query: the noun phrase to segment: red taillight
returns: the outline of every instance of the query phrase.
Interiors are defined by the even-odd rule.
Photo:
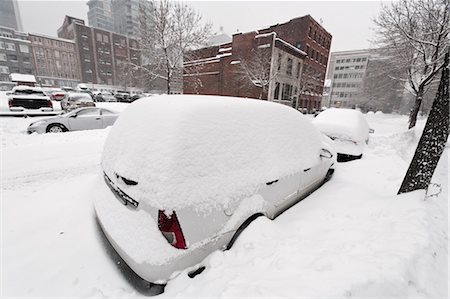
[[[161,210],[159,210],[158,217],[158,225],[159,229],[170,244],[176,248],[181,249],[187,249],[186,244],[180,225],[175,212],[173,210],[172,215],[168,216]]]

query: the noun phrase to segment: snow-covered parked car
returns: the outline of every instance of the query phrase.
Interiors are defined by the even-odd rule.
[[[8,98],[8,104],[10,112],[24,112],[28,110],[32,112],[38,111],[41,112],[53,112],[53,105],[49,97],[45,94],[43,89],[39,87],[21,86],[17,86],[13,88],[11,93]]]
[[[68,111],[83,107],[95,107],[95,104],[90,94],[85,92],[70,92],[61,102],[61,106],[63,110]]]
[[[283,105],[265,101],[213,96],[162,95],[134,102],[123,112],[111,130],[105,143],[101,164],[103,173],[96,184],[93,199],[98,220],[108,240],[123,259],[138,275],[150,282],[164,283],[185,269],[195,272],[203,259],[215,250],[225,249],[232,245],[239,229],[257,216],[262,215],[272,219],[319,187],[332,173],[336,158],[336,153],[318,130],[299,112]]]
[[[95,108],[79,108],[67,113],[57,116],[37,121],[30,124],[27,130],[27,134],[36,133],[55,133],[80,130],[101,129],[113,125],[119,115],[118,113],[108,109],[93,107]]]
[[[336,108],[329,108],[322,112],[314,118],[313,123],[321,132],[329,137],[333,140],[333,144],[338,154],[338,161],[346,161],[361,158],[365,147],[369,140],[369,126],[365,117],[360,111],[352,109]]]

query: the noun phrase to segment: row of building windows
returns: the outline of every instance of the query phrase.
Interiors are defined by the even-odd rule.
[[[334,74],[334,79],[338,79],[345,78],[343,79],[350,78],[362,78],[364,77],[364,73],[346,73],[342,74],[343,73],[339,74]]]
[[[3,49],[11,51],[16,51],[16,44],[7,42],[0,41],[0,49]],[[19,51],[22,53],[28,53],[30,52],[29,47],[28,45],[19,44]]]
[[[328,48],[330,44],[330,40],[324,36],[317,32],[317,30],[312,28],[313,27],[309,27],[308,34],[309,37],[315,41],[320,45],[326,48]]]
[[[354,93],[342,92],[334,92],[333,91],[332,96],[334,96],[342,98],[350,98],[355,97],[358,95]]]
[[[28,74],[32,74],[32,69],[28,68],[22,69],[20,69],[17,67],[10,66],[12,67],[4,66],[0,66],[0,74],[20,73]]]
[[[333,82],[333,87],[340,88],[340,87],[343,88],[360,88],[361,84],[359,83],[355,83],[335,82],[334,84]]]
[[[31,41],[37,44],[51,46],[66,49],[72,50],[74,49],[74,45],[70,43],[46,38],[37,37],[31,36]]]
[[[325,65],[327,64],[327,57],[321,53],[312,48],[310,49],[309,45],[307,45],[306,48],[306,52],[310,59],[314,60],[318,63]]]
[[[365,65],[356,65],[354,66],[337,66],[336,65],[335,70],[340,70],[353,69],[357,70],[360,69],[364,69],[365,67]]]
[[[337,58],[336,63],[342,63],[359,62],[364,62],[368,59],[365,57],[361,57],[363,58],[357,58],[349,59],[351,58],[345,59],[338,59]]]

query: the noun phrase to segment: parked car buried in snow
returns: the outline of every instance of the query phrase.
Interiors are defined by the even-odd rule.
[[[361,158],[365,147],[369,140],[369,126],[365,117],[360,111],[352,109],[336,108],[329,108],[322,112],[314,118],[313,123],[321,132],[329,137],[333,140],[333,145],[338,154],[338,161],[340,162],[352,160]]]
[[[65,114],[37,121],[30,124],[27,130],[27,134],[36,133],[55,133],[80,130],[99,129],[105,128],[114,124],[119,115],[118,113],[107,109],[93,107],[95,108],[79,108]]]
[[[106,140],[101,164],[103,173],[96,184],[93,199],[96,212],[100,225],[108,240],[123,259],[138,275],[150,282],[164,283],[186,268],[194,272],[203,259],[215,250],[228,248],[234,241],[238,231],[259,214],[272,219],[316,189],[331,175],[336,158],[336,154],[324,136],[299,112],[289,107],[266,101],[210,96],[163,95],[153,97],[147,101],[136,101],[125,110],[112,128]]]
[[[28,110],[30,111],[49,112],[53,112],[53,106],[51,101],[49,97],[44,93],[43,89],[38,87],[22,86],[17,86],[12,89],[11,95],[10,93],[8,100],[9,110],[13,112],[24,112]]]
[[[61,106],[63,110],[68,111],[83,107],[95,107],[95,104],[92,98],[88,93],[82,92],[72,92],[67,94],[69,95],[61,101]]]

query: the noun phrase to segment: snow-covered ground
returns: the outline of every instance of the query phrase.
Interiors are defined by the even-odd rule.
[[[213,253],[205,262],[206,270],[191,280],[184,272],[167,284],[163,297],[434,297],[448,298],[448,146],[439,164],[432,181],[436,185],[428,196],[420,191],[400,196],[395,196],[426,120],[420,120],[415,133],[406,131],[407,117],[395,115],[372,114],[367,116],[370,125],[375,131],[362,159],[339,164],[332,179],[318,190],[273,221],[260,217],[243,232],[231,250]],[[7,297],[134,297],[161,292],[161,286],[149,287],[130,272],[106,243],[95,220],[90,191],[98,173],[102,148],[109,129],[41,135],[28,135],[24,133],[28,124],[38,118],[2,117],[0,121],[0,130],[2,138],[1,157],[2,194],[1,203],[1,295]],[[106,107],[117,106],[115,110],[122,110],[127,104],[105,103]]]

